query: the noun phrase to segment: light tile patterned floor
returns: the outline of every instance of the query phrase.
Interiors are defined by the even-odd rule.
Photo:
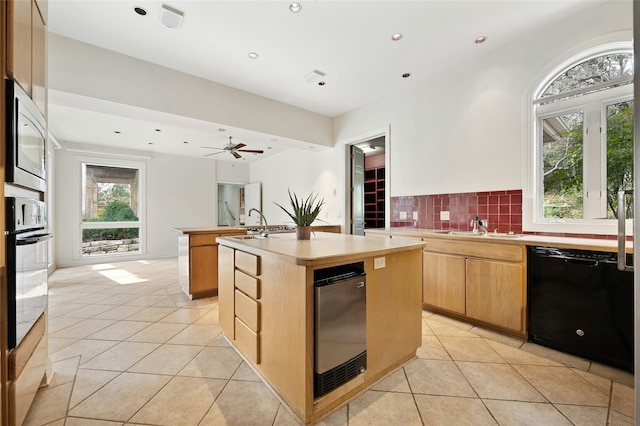
[[[25,425],[87,426],[130,425],[296,425],[297,421],[223,339],[218,321],[217,298],[190,301],[177,285],[177,259],[169,258],[57,269],[50,277],[50,357],[55,374],[49,387],[40,389],[26,419]],[[325,425],[619,425],[634,425],[633,377],[629,374],[424,311],[423,316],[423,343],[415,359],[318,424]]]

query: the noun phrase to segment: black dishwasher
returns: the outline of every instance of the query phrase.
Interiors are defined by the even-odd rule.
[[[633,372],[634,354],[634,295],[633,272],[620,272],[616,267],[617,253],[530,246],[528,250],[528,307],[529,341]],[[630,254],[627,263],[631,264]]]

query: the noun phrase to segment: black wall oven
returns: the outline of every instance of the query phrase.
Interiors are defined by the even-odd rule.
[[[6,197],[7,233],[7,251],[8,339],[8,348],[12,349],[18,346],[21,341],[45,310],[47,303],[48,285],[47,281],[48,271],[48,241],[51,237],[46,228],[46,204],[34,199]]]
[[[30,97],[25,93],[17,83],[12,80],[6,79],[6,110],[7,114],[6,125],[6,182],[11,183],[39,191],[46,191],[46,120]]]

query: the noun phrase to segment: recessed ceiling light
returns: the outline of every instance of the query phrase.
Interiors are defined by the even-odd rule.
[[[154,145],[154,143],[153,142],[149,142],[148,145]]]
[[[248,55],[249,58],[251,59],[255,59],[259,58],[259,57],[258,53],[254,52],[250,52]]]
[[[220,132],[224,132],[227,130],[224,128],[218,128],[218,131]]]
[[[188,144],[191,142],[187,141],[183,141],[183,144]]]
[[[143,16],[147,15],[147,11],[144,8],[140,7],[134,7],[134,11],[141,16]]]
[[[317,83],[319,84],[317,85],[323,86],[327,83],[323,81],[321,81]]]
[[[296,13],[300,12],[302,8],[302,7],[301,3],[295,2],[294,2],[290,4],[289,8],[291,12]]]
[[[114,133],[119,134],[122,132],[120,131],[115,130]]]
[[[161,132],[161,129],[156,128],[155,131],[157,132]]]
[[[404,36],[400,33],[396,33],[392,35],[391,38],[393,41],[397,41],[401,39]]]
[[[269,150],[273,148],[270,146],[267,147],[268,151]]]
[[[402,78],[407,78],[411,76],[411,73],[404,73],[402,76]]]
[[[485,42],[486,41],[488,37],[486,36],[480,36],[476,38],[474,42],[476,43],[474,44],[481,44]]]
[[[269,140],[272,142],[275,142],[279,140],[277,138],[273,138]]]

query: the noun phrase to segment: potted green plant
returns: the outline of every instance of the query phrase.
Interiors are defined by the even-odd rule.
[[[296,237],[300,240],[309,240],[310,238],[311,229],[310,225],[316,220],[324,203],[324,199],[317,200],[318,195],[311,193],[306,199],[302,197],[298,198],[296,194],[292,194],[290,190],[288,190],[289,197],[292,211],[285,209],[282,205],[273,202],[279,207],[292,219],[296,226]]]

